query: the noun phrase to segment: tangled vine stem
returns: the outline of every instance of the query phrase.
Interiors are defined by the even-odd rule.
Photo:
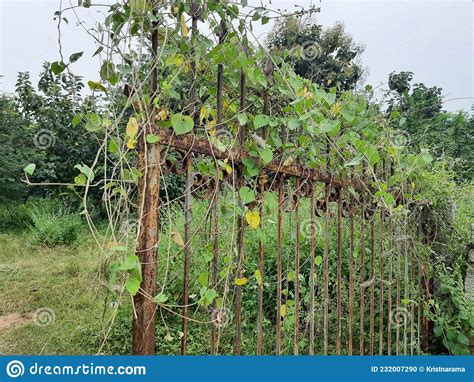
[[[178,331],[182,354],[187,353],[188,323],[209,322],[198,317],[211,317],[210,352],[217,355],[224,331],[235,323],[234,353],[242,353],[244,293],[248,288],[246,231],[258,232],[258,267],[254,274],[258,291],[258,313],[257,354],[269,348],[264,337],[265,321],[270,319],[275,328],[276,355],[291,347],[296,355],[308,334],[310,355],[315,353],[317,293],[322,291],[316,276],[320,264],[324,261],[323,332],[323,353],[329,353],[330,272],[331,226],[337,226],[337,328],[336,353],[341,354],[345,345],[353,352],[354,301],[360,298],[360,354],[365,354],[365,246],[369,236],[371,241],[370,352],[374,351],[374,321],[375,239],[380,234],[380,249],[397,246],[383,237],[383,232],[393,232],[394,222],[406,222],[419,204],[412,181],[414,167],[430,165],[425,152],[415,155],[392,143],[389,122],[364,96],[334,88],[327,91],[293,73],[291,51],[279,56],[267,51],[253,34],[251,23],[294,15],[301,16],[315,12],[316,8],[284,15],[266,7],[243,7],[226,1],[181,1],[129,0],[109,5],[107,18],[94,29],[86,29],[98,46],[96,53],[101,57],[100,80],[87,82],[94,95],[101,94],[102,102],[75,117],[91,136],[102,144],[93,163],[75,166],[80,172],[73,185],[84,200],[84,213],[108,263],[109,285],[121,284],[133,297],[133,353],[155,354],[157,310],[167,331]],[[350,344],[343,344],[343,266],[344,220],[350,218]],[[91,187],[101,185],[109,223],[105,233],[96,229],[86,202]],[[402,261],[405,269],[402,275],[398,256],[396,276],[397,309],[401,310],[400,279],[404,277],[405,295],[426,297],[415,292],[415,262]],[[264,278],[266,230],[277,224],[277,273]],[[283,250],[287,236],[284,227],[295,213],[294,269],[285,276]],[[310,311],[304,317],[302,271],[309,261]],[[64,62],[59,33],[60,59],[50,67],[57,76],[81,57],[79,53]],[[387,341],[380,340],[380,353],[392,351],[392,327],[399,333],[400,325],[391,325],[388,317]],[[356,246],[360,259],[360,294],[354,283]],[[168,327],[164,317],[181,316],[181,332]],[[283,334],[290,316],[293,321],[293,340],[286,346]],[[185,187],[171,195],[173,176],[185,178]],[[191,278],[199,264],[197,252],[207,260],[197,282]],[[57,12],[59,32],[64,13],[78,8],[72,5]],[[264,205],[276,200],[277,222]],[[182,276],[170,266],[183,256]],[[180,293],[169,293],[176,279],[182,280]],[[387,271],[380,256],[380,289]],[[294,195],[284,198],[284,187],[297,187]],[[310,241],[310,254],[303,253],[302,239]],[[323,235],[324,250],[316,256],[316,247]],[[381,216],[379,230],[373,225],[379,209]],[[310,332],[302,332],[303,320],[308,319]],[[402,251],[415,250],[406,239]],[[265,301],[275,288],[276,301]],[[90,1],[81,0],[78,6],[91,7]],[[292,299],[288,292],[290,283],[295,286]],[[319,55],[318,47],[312,45],[310,53]],[[309,216],[302,216],[310,199]],[[268,303],[272,304],[271,315],[265,310]],[[363,230],[370,225],[370,236]],[[405,343],[408,328],[404,326]]]

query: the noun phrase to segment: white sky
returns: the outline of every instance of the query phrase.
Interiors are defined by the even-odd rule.
[[[361,61],[369,70],[366,82],[375,87],[386,82],[391,71],[409,70],[415,73],[414,82],[423,82],[428,86],[438,86],[443,88],[443,93],[446,98],[445,109],[450,110],[462,109],[469,111],[474,101],[474,3],[469,0],[435,1],[346,1],[324,0],[315,4],[323,9],[316,16],[317,21],[325,26],[330,26],[341,20],[357,42],[363,43],[366,48]],[[14,1],[10,0],[0,0],[0,74],[6,76],[0,80],[0,91],[13,92],[17,71],[30,71],[35,82],[44,61],[58,61],[57,25],[53,18],[54,11],[58,9],[59,0]],[[62,25],[62,39],[65,58],[75,52],[84,50],[84,55],[73,67],[74,73],[85,77],[85,80],[98,79],[98,60],[90,58],[95,49],[94,43],[84,30],[76,25],[73,14],[69,14],[69,25]],[[103,18],[95,8],[80,10],[79,16],[92,25],[94,19],[99,20]],[[292,10],[293,6],[282,0],[271,0],[271,7]],[[254,28],[256,34],[263,37],[271,28],[271,23],[262,27],[256,24]],[[307,6],[311,0],[297,0],[295,4]],[[107,1],[93,0],[94,3]],[[63,0],[64,5],[70,0]],[[75,5],[78,0],[71,0]],[[254,0],[248,3],[258,3]]]

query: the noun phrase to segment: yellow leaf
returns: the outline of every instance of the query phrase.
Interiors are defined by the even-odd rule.
[[[200,110],[200,121],[202,122],[204,118],[205,118],[207,114],[207,110],[205,106],[202,106]]]
[[[285,317],[286,313],[286,306],[284,303],[282,306],[281,304],[280,311],[280,315],[283,319]]]
[[[134,117],[130,117],[126,127],[126,135],[131,139],[135,138],[138,132],[138,122],[136,118]]]
[[[163,121],[167,119],[169,115],[169,114],[168,110],[164,109],[163,109],[158,112],[158,117]]]
[[[262,276],[260,271],[257,269],[254,273],[259,285],[261,285],[263,282]]]
[[[185,37],[187,37],[189,33],[184,14],[182,14],[181,17],[181,23],[182,35]]]
[[[184,242],[182,238],[180,233],[178,232],[171,232],[170,235],[172,240],[178,245],[182,247],[184,247]]]
[[[134,149],[136,145],[137,141],[134,139],[129,139],[127,142],[127,147],[130,149]]]
[[[246,219],[249,225],[254,229],[256,229],[260,224],[260,215],[258,211],[257,210],[253,211],[248,210],[246,214]]]
[[[228,174],[232,174],[232,166],[231,166],[227,163],[225,163],[225,169]]]
[[[235,282],[237,286],[242,286],[246,284],[248,280],[246,280],[248,279],[244,277],[242,278],[237,278],[236,277]]]

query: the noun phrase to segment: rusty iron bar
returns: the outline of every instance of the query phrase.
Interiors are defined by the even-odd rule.
[[[260,273],[261,280],[258,284],[258,310],[257,333],[257,354],[261,355],[263,351],[263,319],[264,315],[263,308],[263,288],[264,266],[264,250],[263,243],[260,239],[259,243],[258,258],[258,269]],[[263,181],[260,181],[259,188],[259,199],[260,203],[259,207],[259,211],[261,219],[261,226],[263,229],[263,219],[265,187]]]
[[[133,298],[135,314],[133,318],[132,331],[132,353],[139,355],[155,355],[156,309],[156,303],[153,299],[156,295],[157,261],[157,250],[159,238],[159,206],[160,200],[159,196],[160,180],[160,145],[146,144],[145,137],[149,134],[156,134],[158,130],[156,126],[156,109],[153,102],[156,96],[158,85],[158,77],[157,64],[151,70],[151,100],[150,123],[143,126],[138,143],[138,168],[144,174],[138,181],[138,226],[139,232],[136,253],[141,265],[142,278],[139,291]],[[158,29],[155,24],[151,36],[151,51],[153,63],[158,59]]]
[[[219,195],[219,182],[216,176],[215,192],[212,200],[213,232],[213,248],[212,271],[212,288],[217,291],[218,279],[218,266],[219,244],[219,217],[218,213]],[[213,355],[217,354],[217,329],[216,312],[217,314],[216,305],[216,299],[213,299],[211,306],[212,315],[211,326],[211,354]]]
[[[277,302],[276,325],[276,354],[279,355],[281,354],[281,309],[282,287],[282,246],[283,224],[282,217],[283,219],[283,179],[279,179],[278,190],[278,242],[277,244],[278,248],[277,271]]]
[[[350,232],[349,243],[350,250],[349,259],[349,324],[348,347],[348,355],[353,355],[353,321],[354,299],[354,211],[351,209],[349,217]],[[350,205],[353,206],[354,202],[353,198],[354,197],[350,196]]]
[[[191,235],[190,228],[192,217],[192,202],[191,189],[193,181],[192,164],[191,155],[188,155],[185,160],[186,172],[186,189],[184,211],[184,216],[185,220],[184,227],[184,250],[183,273],[183,295],[182,324],[181,354],[185,356],[187,349],[187,338],[188,316],[189,294],[189,277],[190,255],[191,257],[190,247]]]
[[[323,313],[323,325],[324,329],[323,348],[323,354],[326,355],[328,354],[329,326],[329,212],[329,208],[330,186],[326,184],[325,189],[325,199],[326,199],[324,215],[325,233],[324,261],[324,299],[323,303],[324,308]]]
[[[298,356],[299,350],[299,316],[300,294],[300,282],[299,278],[300,268],[300,189],[301,185],[300,178],[297,178],[295,188],[296,186],[295,215],[296,238],[295,241],[295,303],[294,326],[294,354]]]
[[[385,210],[381,207],[380,216],[380,231],[379,254],[379,269],[380,273],[379,288],[379,347],[379,355],[383,355],[384,343],[384,306],[385,308],[384,299],[384,281],[385,277],[384,272],[384,236],[385,214]]]
[[[375,304],[375,266],[375,223],[374,214],[371,218],[370,223],[370,318],[369,316],[370,324],[370,328],[369,330],[370,334],[369,354],[372,355],[374,354],[374,326]]]
[[[242,279],[243,275],[244,244],[244,233],[245,227],[243,218],[240,213],[237,219],[237,277]],[[236,287],[236,327],[235,350],[235,355],[241,355],[242,320],[242,314],[241,310],[242,298],[242,286],[238,285]],[[246,79],[245,73],[241,69],[240,78],[240,109],[245,110],[247,98]],[[237,167],[237,188],[240,189],[243,185],[244,180],[243,177],[243,168],[240,163]],[[246,129],[242,126],[238,139],[239,146],[242,147],[244,143]],[[238,202],[240,206],[242,202],[239,192],[238,195]]]
[[[337,324],[336,347],[336,354],[339,355],[341,354],[341,347],[342,325],[342,290],[341,292],[342,284],[342,223],[343,201],[343,190],[339,189],[338,205],[337,218]]]
[[[310,250],[310,304],[309,325],[310,329],[309,338],[309,354],[314,356],[314,344],[315,340],[314,336],[315,326],[315,316],[314,318],[315,310],[315,247],[316,225],[316,214],[315,216],[316,204],[315,185],[313,181],[311,184],[310,198],[311,200],[311,227]]]
[[[365,321],[364,323],[365,315],[365,287],[364,283],[365,277],[365,204],[364,195],[361,195],[361,212],[360,235],[360,277],[361,281],[360,294],[360,320],[359,341],[360,345],[359,350],[360,355],[364,355],[364,351]]]
[[[392,321],[391,317],[392,311],[392,293],[393,273],[392,264],[393,252],[395,247],[394,242],[394,229],[392,225],[392,218],[390,215],[388,223],[389,240],[390,246],[389,251],[386,252],[390,253],[388,260],[388,270],[389,274],[388,279],[388,289],[387,293],[388,297],[387,306],[387,354],[391,356],[392,346]]]
[[[397,279],[396,294],[397,298],[396,313],[397,320],[398,320],[398,315],[400,312],[401,286],[400,278],[401,274],[401,259],[400,246],[399,242],[397,238],[395,238],[396,242],[397,264]],[[400,355],[400,326],[397,321],[396,329],[396,355]],[[392,318],[393,316],[393,311],[392,313]]]
[[[185,219],[184,228],[184,241],[183,280],[183,298],[182,321],[181,354],[185,355],[187,351],[187,338],[188,316],[189,292],[189,281],[190,243],[191,237],[190,228],[192,217],[192,200],[191,189],[193,181],[192,170],[192,157],[190,153],[185,159],[186,177],[186,189],[184,209],[184,215]],[[189,115],[193,118],[195,126],[199,121],[196,111],[196,65],[195,60],[191,60],[190,67],[190,72],[191,84],[189,96]],[[195,48],[194,44],[197,32],[197,18],[198,6],[194,0],[191,2],[191,8],[192,24],[191,29],[192,33],[191,42],[191,56],[195,58]]]
[[[404,299],[409,299],[409,263],[408,259],[407,240],[406,235],[407,237],[407,221],[405,217],[404,219],[403,251],[404,255]],[[408,355],[408,320],[406,317],[406,313],[403,316],[403,347],[404,355]]]
[[[190,151],[219,159],[228,159],[230,163],[241,163],[243,159],[250,156],[246,151],[239,149],[230,149],[221,151],[211,142],[204,138],[197,138],[193,133],[177,136],[169,129],[159,129],[157,135],[159,135],[160,141],[162,145],[173,147],[181,150]],[[356,191],[362,192],[368,189],[365,183],[360,180],[355,178],[345,179],[338,178],[328,173],[323,172],[316,169],[310,169],[297,164],[285,165],[281,160],[275,159],[265,166],[262,171],[270,172],[298,178],[302,178],[331,185],[335,187],[345,187],[352,186]]]

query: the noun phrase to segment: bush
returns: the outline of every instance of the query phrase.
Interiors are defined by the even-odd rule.
[[[0,231],[20,230],[28,228],[31,223],[31,219],[28,213],[27,209],[24,204],[20,204],[15,202],[10,201],[0,204]]]
[[[72,213],[69,209],[61,204],[59,200],[53,199],[32,199],[26,205],[27,210],[32,223],[30,226],[30,240],[33,245],[44,245],[48,246],[65,245],[73,243],[77,238],[82,225],[80,217],[76,214]]]

